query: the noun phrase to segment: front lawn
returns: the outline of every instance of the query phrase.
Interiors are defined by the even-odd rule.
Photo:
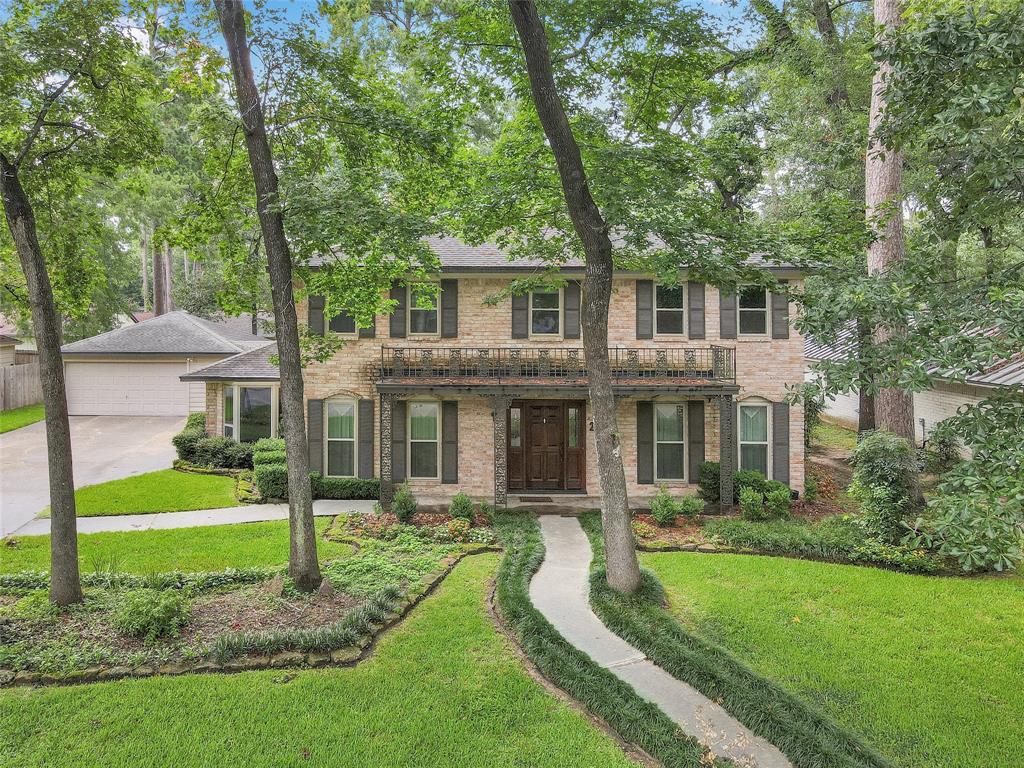
[[[229,476],[182,472],[171,469],[164,469],[79,488],[75,493],[77,513],[78,517],[170,512],[225,508],[241,505],[235,495],[235,479]]]
[[[44,408],[41,403],[11,410],[0,412],[0,434],[15,430],[39,421],[43,420],[45,416]]]
[[[285,670],[224,675],[191,675],[58,688],[16,689],[0,692],[0,729],[6,743],[0,754],[14,766],[221,766],[479,766],[623,767],[631,765],[613,741],[601,733],[581,715],[553,698],[526,674],[506,640],[496,632],[486,609],[488,585],[498,562],[495,554],[469,557],[400,627],[381,638],[372,658],[353,668],[310,671]]]
[[[112,571],[142,574],[175,571],[216,571],[228,568],[260,568],[285,564],[288,560],[289,544],[288,520],[190,528],[85,534],[78,535],[78,550],[82,572]],[[28,570],[37,571],[50,570],[50,536],[19,536],[0,541],[0,574]],[[321,535],[331,522],[331,518],[315,518],[318,550],[321,561],[336,559],[351,551],[350,545],[326,540]]]
[[[1018,765],[1024,736],[1024,620],[1024,577],[963,579],[915,576],[879,570],[768,557],[664,553],[642,555],[643,564],[654,571],[669,593],[672,609],[687,629],[732,651],[758,672],[824,710],[843,725],[864,735],[870,743],[901,768],[988,768]]]

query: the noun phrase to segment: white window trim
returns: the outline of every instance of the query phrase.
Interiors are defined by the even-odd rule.
[[[332,336],[344,339],[358,339],[360,329],[356,323],[355,328],[354,332],[346,333],[334,331],[330,329],[330,320],[325,319],[325,322],[327,330]]]
[[[323,440],[323,468],[325,477],[353,478],[358,476],[359,422],[358,401],[352,398],[328,398],[324,403],[322,416],[323,420],[322,430]],[[348,442],[349,438],[329,438],[329,403],[347,403],[353,405],[353,436],[350,440],[353,444],[353,475],[334,475],[328,474],[329,465],[328,456],[329,442]]]
[[[686,401],[654,401],[652,409],[653,465],[654,481],[682,483],[689,483],[688,462],[689,458],[688,435],[688,417]],[[658,405],[681,408],[682,422],[682,433],[683,439],[679,441],[660,441],[657,437],[657,409]],[[673,445],[678,444],[683,444],[683,476],[679,478],[663,478],[658,475],[658,453],[657,449],[659,444]]]
[[[240,395],[240,388],[269,388],[271,392],[271,438],[276,438],[280,435],[278,428],[280,416],[279,406],[280,394],[280,383],[251,381],[249,382],[236,382],[224,384],[225,390],[229,387],[233,389],[233,408],[234,412],[232,422],[233,435],[230,439],[240,443],[240,412],[241,408]],[[220,403],[223,409],[223,392]]]
[[[680,312],[682,315],[682,329],[679,333],[671,332],[658,332],[658,317],[659,307],[657,301],[657,296],[659,284],[655,283],[653,301],[653,328],[655,336],[663,336],[673,338],[686,337],[688,329],[687,317],[688,289],[688,282],[679,282],[678,286],[682,291],[682,302],[683,306],[680,308],[660,308],[660,311],[675,312]],[[673,286],[660,286],[663,287],[675,287]]]
[[[558,313],[559,317],[559,328],[558,333],[535,333],[533,330],[533,318],[534,308],[533,304],[534,292],[532,289],[528,295],[528,337],[532,339],[539,339],[560,340],[564,339],[565,321],[564,315],[565,311],[564,288],[559,288],[557,291],[559,299]],[[537,308],[542,312],[547,308]]]
[[[771,329],[771,318],[770,314],[771,304],[771,297],[767,288],[761,288],[765,297],[765,305],[764,309],[742,308],[740,304],[741,293],[745,288],[756,287],[761,287],[751,284],[746,284],[738,287],[736,295],[736,323],[737,337],[746,337],[763,338],[769,336]],[[765,328],[764,332],[748,333],[743,332],[741,318],[743,312],[763,312],[765,320]]]
[[[409,481],[439,481],[441,477],[441,469],[442,422],[442,406],[440,400],[408,400],[406,410],[406,476]],[[411,428],[412,404],[429,404],[434,406],[437,420],[435,441],[421,440],[413,441]],[[413,476],[411,463],[412,442],[436,442],[436,461],[437,473],[433,476]]]
[[[423,338],[440,338],[441,332],[440,283],[437,283],[438,287],[438,291],[434,297],[435,306],[434,309],[437,319],[436,325],[437,329],[435,332],[413,332],[411,319],[413,310],[428,311],[424,308],[415,306],[415,294],[411,285],[406,285],[406,332],[408,337]]]
[[[772,480],[773,460],[773,452],[772,448],[773,430],[771,404],[767,401],[759,399],[753,399],[738,402],[736,416],[737,420],[736,431],[736,470],[743,470],[741,463],[743,445],[765,445],[763,441],[743,441],[740,421],[741,409],[745,407],[757,407],[766,410],[766,479]]]

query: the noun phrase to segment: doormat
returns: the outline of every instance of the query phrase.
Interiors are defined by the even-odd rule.
[[[525,503],[552,503],[553,499],[548,496],[520,496],[518,501]]]

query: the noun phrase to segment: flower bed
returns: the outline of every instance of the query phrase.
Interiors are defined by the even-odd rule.
[[[357,540],[364,537],[388,540],[404,535],[412,536],[423,540],[445,543],[493,544],[496,539],[487,517],[480,514],[474,516],[473,525],[467,528],[446,512],[415,512],[408,523],[401,523],[394,514],[377,511],[371,514],[352,513],[338,515],[324,536],[335,541]]]

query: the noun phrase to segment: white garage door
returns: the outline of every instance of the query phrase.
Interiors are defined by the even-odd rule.
[[[155,415],[186,415],[189,411],[190,386],[179,380],[179,376],[187,372],[186,362],[144,362],[126,361],[90,362],[68,361],[66,365],[67,396],[70,415],[119,415],[132,416]]]

